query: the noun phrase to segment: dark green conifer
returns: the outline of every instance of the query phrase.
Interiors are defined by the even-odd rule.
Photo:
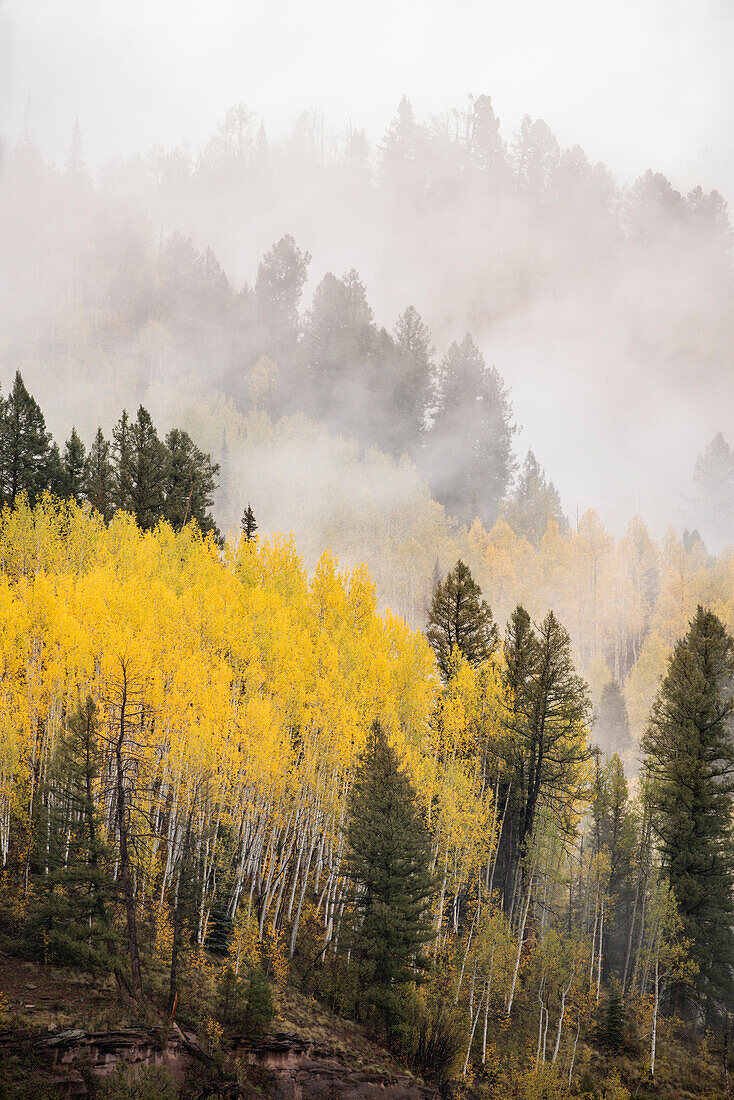
[[[403,769],[379,722],[374,722],[359,760],[354,783],[348,799],[347,854],[345,872],[354,887],[351,947],[358,961],[360,989],[364,1007],[369,1006],[390,1034],[399,1016],[399,988],[407,983],[420,981],[428,964],[421,951],[432,935],[429,907],[435,885],[430,874],[430,834],[416,806],[416,794],[410,779]]]
[[[102,515],[105,523],[109,523],[113,513],[114,474],[110,454],[110,443],[105,439],[102,429],[98,427],[94,441],[85,462],[84,473],[84,495],[94,509]]]
[[[133,447],[132,428],[127,410],[123,410],[121,417],[113,431],[112,439],[113,467],[112,490],[112,504],[115,510],[134,514],[133,483]]]
[[[81,503],[84,491],[86,454],[84,444],[73,427],[71,434],[66,444],[62,460],[63,491],[61,495],[74,500],[77,504]]]
[[[250,542],[254,541],[258,527],[252,508],[249,501],[241,522],[241,528],[246,542]]]
[[[448,679],[451,671],[451,655],[456,647],[472,665],[477,665],[489,657],[497,646],[497,632],[490,609],[481,596],[481,590],[474,580],[468,567],[460,559],[444,582],[436,585],[428,618],[427,637],[433,649],[443,676]]]
[[[141,405],[138,410],[136,421],[130,426],[131,452],[132,491],[131,497],[132,511],[140,528],[146,530],[154,528],[164,515],[164,487],[168,458],[166,448],[159,438],[148,411]]]
[[[164,489],[165,493],[164,517],[178,531],[192,520],[196,521],[203,533],[220,534],[210,512],[217,485],[218,464],[212,463],[210,455],[203,453],[193,442],[188,434],[180,429],[174,429],[166,436],[167,460]]]
[[[25,493],[32,506],[49,484],[50,436],[46,429],[43,415],[38,405],[26,388],[19,371],[15,375],[12,390],[3,405],[0,426],[0,443],[2,447],[2,497],[4,502],[13,505],[20,494]]]
[[[699,606],[686,635],[677,643],[651,713],[643,742],[652,783],[653,819],[664,867],[677,903],[683,934],[691,943],[691,959],[699,966],[695,986],[699,1010],[709,1023],[734,994],[731,966],[724,961],[734,959],[734,838],[732,826],[732,794],[734,790],[734,744],[732,740],[732,722],[734,718],[734,642],[714,613]]]

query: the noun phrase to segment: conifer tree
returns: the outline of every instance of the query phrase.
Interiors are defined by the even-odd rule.
[[[563,823],[564,811],[577,800],[585,788],[585,766],[590,757],[587,734],[590,705],[588,687],[573,665],[570,638],[551,610],[535,630],[525,609],[519,605],[510,617],[505,640],[505,684],[510,702],[505,719],[508,735],[498,750],[504,757],[506,781],[511,784],[512,801],[508,837],[512,850],[510,869],[525,855],[540,806],[547,805],[556,811],[559,822]]]
[[[534,546],[538,546],[551,520],[557,523],[560,531],[564,532],[568,530],[568,523],[562,511],[560,496],[552,481],[547,481],[545,472],[540,466],[532,451],[529,451],[512,493],[504,503],[500,511],[502,515],[516,534],[524,536]]]
[[[63,480],[63,487],[62,496],[73,499],[77,504],[81,502],[84,490],[85,470],[86,457],[84,444],[73,427],[71,434],[66,444],[62,460]]]
[[[49,476],[50,436],[46,429],[43,415],[38,405],[26,388],[19,371],[17,370],[11,392],[3,404],[0,441],[2,445],[2,497],[4,502],[13,505],[20,493],[26,493],[31,506],[48,485]]]
[[[399,1016],[399,987],[420,980],[428,964],[421,951],[432,935],[429,908],[435,885],[429,872],[431,848],[430,834],[416,806],[416,792],[379,722],[372,724],[364,751],[360,755],[348,805],[346,874],[354,886],[352,948],[358,960],[360,988],[365,1004],[370,1006],[390,1035]]]
[[[444,582],[436,585],[428,619],[427,637],[433,649],[443,676],[448,679],[451,671],[451,656],[456,647],[473,666],[487,659],[491,655],[497,644],[497,632],[490,609],[481,596],[481,590],[474,580],[468,567],[460,559]]]
[[[258,527],[252,508],[249,501],[241,522],[241,528],[246,542],[250,542],[254,541]]]
[[[98,427],[94,441],[85,462],[84,475],[84,495],[89,502],[102,516],[106,524],[110,522],[113,512],[113,496],[115,489],[114,471],[110,457],[110,443],[105,439],[102,429]]]
[[[165,494],[164,517],[177,531],[194,519],[204,534],[220,534],[210,513],[220,465],[212,463],[210,456],[202,453],[186,432],[180,429],[172,429],[166,437],[167,460],[164,488]]]
[[[652,780],[653,819],[664,867],[677,904],[684,937],[691,942],[691,959],[699,966],[695,986],[699,1007],[708,1024],[734,993],[731,967],[723,961],[734,959],[734,835],[732,827],[732,794],[734,790],[734,743],[731,736],[734,717],[734,642],[714,613],[699,606],[686,635],[677,643],[651,713],[643,742],[647,764]]]
[[[112,441],[112,451],[114,460],[112,486],[112,503],[115,510],[134,513],[133,487],[133,446],[132,429],[127,411],[123,410],[121,417],[113,430]]]
[[[99,780],[102,757],[99,737],[97,708],[92,699],[88,697],[71,716],[57,749],[46,787],[45,803],[48,822],[38,833],[50,837],[50,845],[41,857],[47,872],[42,879],[42,891],[31,915],[31,926],[43,935],[44,953],[54,961],[85,966],[92,971],[105,970],[114,972],[121,989],[127,985],[116,948],[112,914],[116,901],[116,887],[108,872],[109,855],[105,843],[99,796]]]
[[[605,753],[617,752],[624,753],[630,745],[631,735],[629,719],[622,689],[615,679],[604,686],[593,730],[595,739]]]
[[[132,489],[131,497],[132,511],[140,528],[147,531],[155,526],[163,516],[164,508],[164,482],[168,460],[166,449],[160,440],[148,411],[141,405],[138,410],[136,420],[131,426],[131,455]]]

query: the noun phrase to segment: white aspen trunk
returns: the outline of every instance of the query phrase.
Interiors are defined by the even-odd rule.
[[[530,906],[533,882],[533,876],[531,876],[528,886],[528,893],[527,902],[524,908],[524,912],[518,937],[518,949],[511,986],[508,999],[506,1014],[509,1019],[511,1013],[518,974],[520,966],[521,954],[527,917]]]
[[[595,901],[594,916],[594,922],[589,978],[589,990],[593,989],[594,979],[594,967],[595,959],[596,939],[598,924],[598,911],[599,891],[597,886],[597,892]]]
[[[562,1029],[565,1013],[565,1004],[567,995],[570,990],[573,977],[566,987],[562,990],[561,1003],[557,1032],[552,1060],[552,1064],[555,1064],[559,1052]]]
[[[603,943],[604,913],[604,898],[602,893],[601,902],[601,913],[599,937],[597,964],[596,1001],[597,1007],[600,999],[600,989]]]
[[[308,858],[303,876],[296,914],[293,924],[289,948],[289,956],[291,959],[294,955],[303,903],[307,887],[309,871],[316,843],[315,838],[312,838]]]
[[[580,1033],[580,1027],[581,1023],[580,1018],[577,1022],[577,1029],[573,1047],[571,1061],[569,1069],[568,1086],[570,1093],[572,1082],[572,1077],[575,1060],[577,1045]]]
[[[482,1000],[480,1000],[476,1013],[474,1016],[468,1043],[466,1056],[461,1077],[466,1077],[472,1047],[479,1017],[481,1013],[482,1004]]]
[[[656,1052],[657,1024],[659,1005],[659,989],[660,985],[659,978],[659,944],[656,951],[655,962],[654,995],[652,1027],[650,1071],[651,1077],[654,1077]]]

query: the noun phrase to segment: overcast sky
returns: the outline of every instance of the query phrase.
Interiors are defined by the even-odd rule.
[[[89,159],[95,165],[114,155],[146,150],[152,143],[173,144],[188,138],[196,149],[229,105],[242,100],[263,116],[270,132],[281,132],[303,108],[321,107],[334,127],[351,120],[379,137],[403,92],[409,94],[421,116],[464,101],[470,92],[491,94],[507,138],[525,112],[545,118],[563,145],[580,143],[594,160],[604,159],[623,182],[649,166],[665,172],[680,188],[699,181],[734,196],[734,161],[731,138],[734,121],[734,3],[730,0],[502,0],[206,0],[113,0],[0,0],[0,98],[3,133],[12,141],[20,129],[27,105],[31,128],[49,155],[62,160],[77,113]]]

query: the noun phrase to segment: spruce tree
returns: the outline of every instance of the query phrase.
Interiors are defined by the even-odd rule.
[[[71,435],[66,443],[62,461],[62,480],[63,490],[61,495],[74,500],[77,504],[81,503],[84,491],[86,454],[84,444],[73,427]]]
[[[113,512],[113,496],[115,489],[114,473],[110,455],[110,443],[105,439],[102,429],[98,427],[94,441],[85,462],[84,475],[84,495],[94,509],[100,513],[106,523],[110,522]]]
[[[32,930],[43,936],[44,951],[53,961],[115,972],[121,987],[126,985],[115,946],[112,912],[116,902],[116,887],[109,873],[109,855],[105,842],[99,795],[99,773],[103,754],[99,737],[97,708],[90,697],[70,717],[58,744],[47,781],[43,802],[49,819],[48,827],[36,830],[43,848],[35,856],[45,868],[40,895],[31,913],[30,925]],[[42,842],[47,836],[49,841],[48,847]]]
[[[509,703],[505,719],[507,734],[498,747],[505,764],[505,781],[511,794],[505,844],[505,871],[513,871],[526,853],[540,806],[545,806],[554,811],[559,825],[565,827],[568,811],[584,791],[586,784],[586,766],[590,756],[586,733],[590,708],[588,686],[575,669],[572,658],[570,637],[551,611],[535,629],[526,610],[519,605],[510,617],[504,645],[505,665],[504,679]]]
[[[734,957],[734,838],[732,826],[732,794],[734,790],[734,743],[731,736],[734,717],[734,642],[714,613],[699,606],[686,635],[677,643],[654,704],[643,741],[647,767],[652,778],[653,822],[665,871],[675,897],[685,936],[691,943],[691,957],[698,967],[695,990],[699,1010],[709,1023],[734,994],[731,961]]]
[[[112,504],[115,510],[134,514],[133,483],[133,447],[132,428],[127,410],[123,410],[121,417],[113,431],[112,439],[113,467],[112,490]]]
[[[164,483],[168,461],[166,448],[159,438],[148,411],[141,405],[138,410],[136,420],[130,427],[131,447],[132,490],[131,495],[132,512],[141,530],[147,530],[156,526],[163,516],[164,510]]]
[[[428,964],[421,951],[431,937],[430,902],[435,887],[429,871],[431,851],[430,834],[416,806],[416,791],[378,721],[371,726],[364,751],[359,757],[355,779],[348,799],[347,850],[345,873],[354,886],[351,948],[358,961],[361,997],[390,1035],[400,1015],[398,989],[407,983],[420,981]]]
[[[616,680],[612,680],[603,688],[598,710],[595,717],[593,730],[595,739],[605,754],[614,752],[623,753],[631,746],[631,734],[629,720],[624,696],[620,685]]]
[[[436,585],[428,618],[427,637],[433,649],[443,676],[448,679],[451,673],[451,656],[456,647],[473,666],[489,658],[497,644],[497,632],[490,609],[481,596],[481,590],[474,580],[468,567],[460,559],[444,582]]]
[[[12,389],[2,408],[2,420],[0,426],[0,442],[2,446],[2,497],[4,502],[14,505],[19,494],[25,493],[32,506],[49,484],[50,435],[46,430],[44,417],[37,403],[29,393],[18,370],[15,377]]]
[[[249,502],[245,511],[241,523],[241,527],[244,538],[246,542],[250,542],[254,541],[258,527],[252,508]]]
[[[549,522],[555,521],[560,531],[564,532],[568,531],[568,522],[562,511],[560,496],[552,481],[547,481],[545,472],[540,466],[532,451],[529,451],[512,493],[502,506],[499,512],[516,534],[524,536],[534,546],[538,546],[547,529]]]
[[[216,478],[219,471],[219,464],[213,464],[209,455],[203,454],[186,432],[180,429],[173,429],[166,437],[167,461],[164,486],[165,497],[164,516],[176,531],[192,520],[196,521],[203,533],[220,534],[210,512],[213,503],[213,495],[217,486]]]

